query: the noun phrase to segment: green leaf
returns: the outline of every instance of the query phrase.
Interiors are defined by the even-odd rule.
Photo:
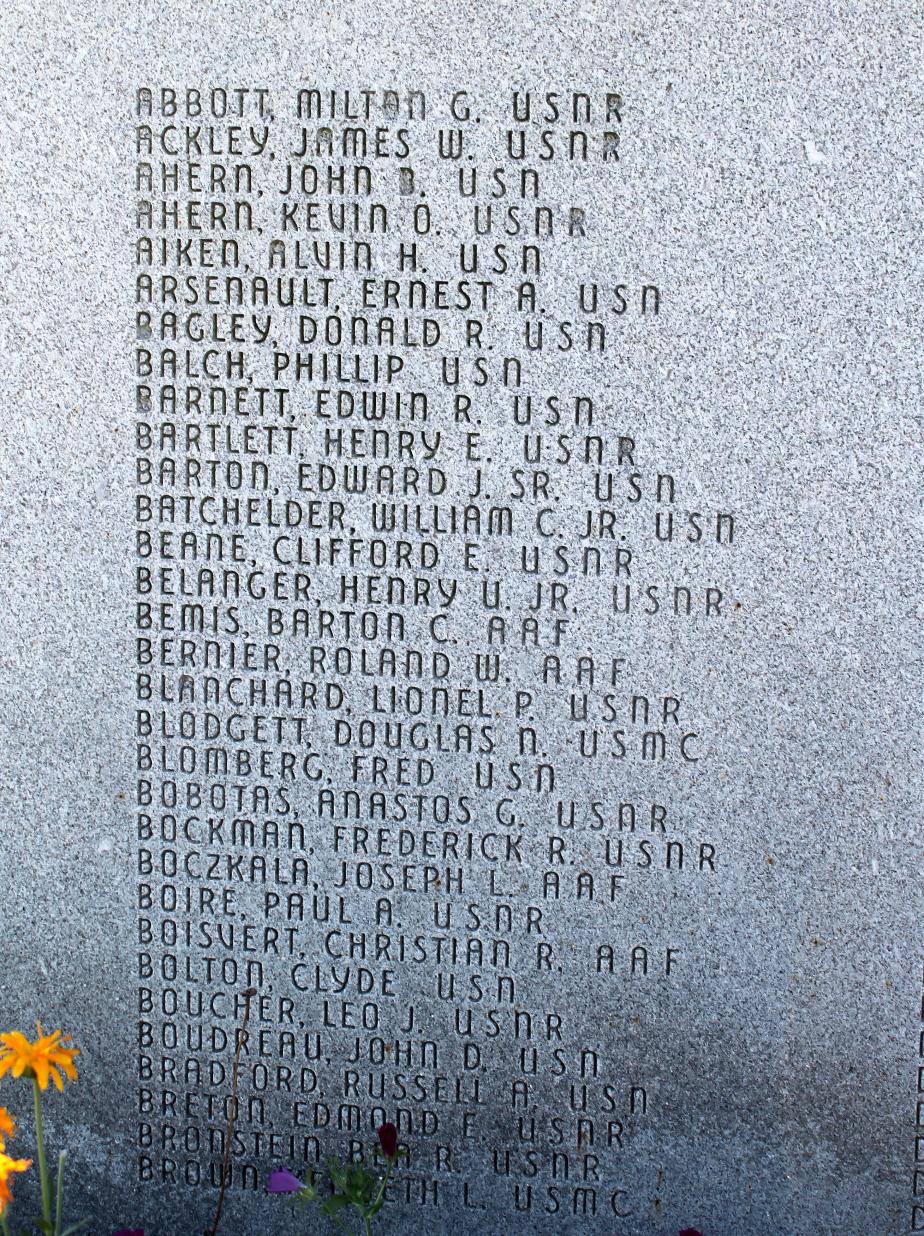
[[[360,1164],[357,1169],[356,1178],[363,1197],[367,1201],[371,1200],[375,1195],[379,1186],[379,1176],[375,1173],[369,1170],[364,1164]]]
[[[332,1194],[321,1201],[321,1210],[325,1215],[332,1216],[336,1214],[345,1207],[352,1204],[349,1198],[342,1194]]]
[[[74,1234],[83,1230],[89,1226],[91,1221],[90,1219],[84,1219],[66,1228],[61,1234],[61,1236],[74,1236]]]
[[[342,1189],[346,1186],[347,1175],[338,1158],[329,1158],[326,1163],[326,1169],[335,1188]]]

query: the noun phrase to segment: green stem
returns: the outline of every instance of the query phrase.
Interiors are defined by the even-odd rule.
[[[61,1236],[63,1219],[64,1166],[65,1168],[66,1151],[59,1152],[56,1185],[56,1193],[55,1216],[54,1236]]]
[[[373,1207],[379,1203],[384,1193],[393,1167],[396,1161],[396,1157],[387,1161],[387,1166],[382,1178],[379,1188],[372,1202]]]
[[[364,1228],[364,1232],[365,1236],[372,1236],[372,1226],[371,1221],[368,1216],[364,1215],[363,1218]]]
[[[45,1150],[41,1097],[41,1093],[37,1079],[33,1077],[36,1141],[41,1188],[42,1200],[43,1221],[50,1225],[52,1221],[52,1208],[51,1187],[48,1173]]]
[[[3,1236],[11,1236],[11,1233],[8,1219],[6,1214],[3,1214],[0,1218],[0,1230],[3,1234]]]

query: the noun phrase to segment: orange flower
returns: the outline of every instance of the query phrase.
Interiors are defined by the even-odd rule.
[[[0,1216],[2,1216],[13,1199],[8,1178],[14,1173],[20,1173],[26,1171],[31,1165],[31,1160],[21,1159],[13,1159],[0,1151]]]
[[[15,1131],[15,1120],[5,1108],[0,1107],[0,1151],[5,1150],[5,1138],[13,1138]]]
[[[79,1050],[65,1046],[72,1041],[70,1036],[62,1036],[60,1029],[48,1035],[43,1034],[41,1024],[37,1023],[39,1038],[31,1043],[19,1030],[0,1034],[0,1079],[9,1071],[15,1078],[24,1075],[35,1078],[41,1090],[46,1089],[50,1078],[59,1090],[63,1090],[62,1073],[73,1081],[77,1076],[74,1060]]]

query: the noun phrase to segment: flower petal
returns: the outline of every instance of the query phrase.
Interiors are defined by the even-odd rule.
[[[377,1130],[381,1151],[385,1158],[389,1159],[393,1159],[397,1156],[398,1136],[398,1132],[396,1126],[391,1122],[385,1122]]]
[[[305,1185],[287,1168],[279,1168],[270,1173],[267,1182],[267,1191],[271,1194],[287,1194],[300,1192]]]

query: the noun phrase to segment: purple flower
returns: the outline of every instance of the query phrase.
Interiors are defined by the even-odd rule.
[[[392,1122],[387,1122],[380,1126],[377,1131],[381,1150],[384,1157],[388,1159],[393,1159],[397,1156],[398,1132],[396,1127]]]
[[[113,1236],[144,1236],[144,1229],[120,1229],[114,1233]]]
[[[681,1230],[678,1234],[678,1236],[703,1236],[697,1229],[691,1228],[686,1228]]]
[[[304,1187],[303,1183],[287,1168],[279,1168],[270,1173],[267,1182],[267,1191],[271,1194],[288,1194],[300,1192]]]

